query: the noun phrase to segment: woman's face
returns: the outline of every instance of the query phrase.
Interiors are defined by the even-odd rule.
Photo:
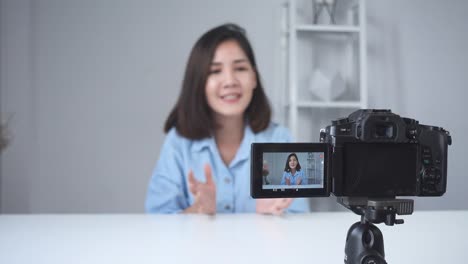
[[[292,169],[296,169],[298,162],[295,156],[291,156],[289,159],[289,167]]]
[[[248,106],[253,96],[253,92],[257,85],[256,74],[247,56],[237,42],[233,40],[229,40],[219,44],[215,52],[213,60],[210,67],[210,72],[207,79],[205,90],[208,104],[214,113],[216,118],[220,118],[243,117],[244,113]]]

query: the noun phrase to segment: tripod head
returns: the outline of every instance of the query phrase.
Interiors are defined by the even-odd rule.
[[[381,198],[353,197],[338,197],[337,202],[357,214],[362,216],[363,220],[375,224],[384,223],[387,225],[392,226],[395,224],[404,224],[404,219],[396,219],[396,215],[409,215],[413,213],[414,205],[414,201],[410,199]]]
[[[384,223],[389,226],[396,224],[404,224],[404,219],[396,219],[396,215],[408,215],[413,213],[414,201],[410,199],[397,199],[393,198],[375,199],[371,199],[363,197],[338,197],[336,201],[355,213],[361,216],[361,221],[352,225],[348,231],[346,239],[345,252],[345,263],[352,264],[386,264],[385,257],[383,238],[382,232],[374,224]]]

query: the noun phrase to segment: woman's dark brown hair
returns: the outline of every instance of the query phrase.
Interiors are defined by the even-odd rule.
[[[205,93],[205,85],[210,71],[210,67],[217,47],[223,42],[230,40],[236,41],[244,52],[253,68],[257,79],[257,86],[254,90],[252,99],[245,112],[245,117],[251,128],[255,133],[259,132],[267,128],[270,122],[271,114],[271,109],[263,88],[252,48],[246,36],[244,29],[234,24],[225,24],[210,30],[200,37],[193,47],[188,60],[182,85],[182,89],[177,102],[166,120],[164,130],[167,133],[172,127],[176,127],[178,133],[187,138],[195,140],[210,137],[213,131],[217,126],[214,120],[211,109],[208,105]]]
[[[289,164],[290,158],[294,156],[296,158],[297,162],[296,171],[300,171],[301,169],[301,168],[298,157],[297,156],[295,153],[291,153],[292,154],[288,155],[288,158],[287,158],[284,171],[287,172],[291,172],[291,167],[290,169]]]

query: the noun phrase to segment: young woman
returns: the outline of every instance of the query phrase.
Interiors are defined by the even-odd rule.
[[[285,167],[283,175],[281,182],[281,185],[300,185],[302,184],[304,180],[304,175],[302,170],[301,172],[301,167],[297,156],[295,153],[291,153],[288,157],[286,161]]]
[[[146,211],[153,213],[201,213],[205,214],[247,212],[253,212],[273,214],[280,214],[285,211],[302,212],[309,210],[306,201],[299,199],[293,202],[292,199],[269,199],[253,200],[250,196],[250,146],[252,142],[290,142],[290,134],[286,128],[273,124],[270,120],[271,112],[267,97],[264,92],[252,49],[242,28],[234,24],[226,24],[207,31],[196,43],[189,57],[182,86],[182,90],[177,102],[166,121],[165,128],[167,135],[149,185],[146,202]]]

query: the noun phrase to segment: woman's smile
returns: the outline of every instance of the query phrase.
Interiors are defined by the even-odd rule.
[[[225,103],[233,104],[238,102],[242,96],[240,93],[229,93],[231,94],[222,95],[221,98]]]

